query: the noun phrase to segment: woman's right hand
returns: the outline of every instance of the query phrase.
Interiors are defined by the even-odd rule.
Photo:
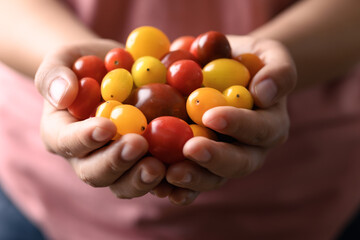
[[[162,162],[152,157],[144,157],[148,149],[147,141],[141,136],[137,134],[126,134],[116,141],[109,141],[116,135],[116,127],[109,119],[97,117],[79,121],[72,116],[66,109],[76,98],[78,89],[78,80],[71,67],[77,58],[86,55],[96,55],[103,58],[110,49],[121,46],[118,42],[100,39],[93,41],[66,46],[57,49],[48,54],[42,62],[35,76],[35,83],[38,90],[45,99],[41,125],[42,138],[48,150],[67,159],[80,179],[93,187],[109,187],[118,198],[132,198],[144,195],[156,187],[164,179],[166,168]]]

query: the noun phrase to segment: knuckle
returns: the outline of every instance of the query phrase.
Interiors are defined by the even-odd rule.
[[[93,187],[103,187],[103,185],[99,183],[95,177],[93,176],[91,176],[84,171],[84,169],[80,167],[78,171],[78,175],[81,180],[85,183]]]
[[[68,144],[65,144],[68,142],[64,137],[60,135],[57,142],[57,146],[55,151],[59,154],[65,157],[65,158],[69,158],[74,157],[74,155]]]

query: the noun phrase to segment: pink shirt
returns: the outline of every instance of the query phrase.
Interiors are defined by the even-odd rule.
[[[39,135],[39,127],[42,108],[42,99],[35,89],[31,80],[13,71],[4,65],[0,65],[0,184],[24,213],[42,227],[49,238],[62,240],[103,239],[305,239],[331,239],[340,230],[359,204],[360,200],[360,176],[358,172],[360,165],[359,133],[360,129],[360,68],[356,69],[343,80],[293,94],[289,99],[289,110],[292,123],[289,141],[272,152],[262,169],[245,178],[232,180],[222,188],[201,194],[193,205],[186,207],[177,207],[170,204],[167,199],[159,199],[149,194],[140,198],[129,200],[119,200],[106,188],[92,188],[79,180],[65,160],[46,151]],[[230,34],[245,34],[270,19],[293,1],[287,0],[137,0],[130,1],[89,0],[68,0],[69,5],[83,21],[104,37],[124,41],[130,31],[139,25],[152,25],[161,29],[172,39],[178,36],[188,34],[196,35],[209,30],[217,30]]]

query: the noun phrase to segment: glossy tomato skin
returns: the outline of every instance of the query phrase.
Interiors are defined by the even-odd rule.
[[[171,45],[170,41],[165,33],[163,33],[160,29],[150,26],[142,26],[135,29],[129,34],[125,45],[125,49],[130,52],[133,57],[135,61],[139,58],[145,56],[151,56],[159,59],[165,54],[169,51],[170,43]]]
[[[109,71],[110,71],[117,68],[123,68],[129,71],[130,73],[133,63],[134,63],[134,59],[132,56],[129,52],[122,48],[114,48],[109,51],[106,55],[104,61],[105,66],[108,72]]]
[[[203,75],[201,67],[193,60],[180,60],[173,63],[169,68],[167,72],[167,83],[175,88],[182,94],[185,96],[187,96],[192,92],[202,86],[203,79]]]
[[[167,84],[157,83],[151,83],[137,88],[133,91],[125,102],[125,103],[133,105],[141,110],[149,121],[161,116],[172,116],[180,118],[186,121],[188,117],[186,110],[186,102],[184,97],[174,88]]]
[[[194,36],[190,36],[186,35],[187,36],[181,36],[177,38],[171,43],[170,47],[170,51],[182,50],[189,51],[191,46],[191,45],[195,39],[195,37]]]
[[[251,53],[243,53],[245,54],[241,54],[233,58],[243,64],[249,71],[250,75],[250,78],[253,78],[258,71],[265,66],[264,65],[263,61],[256,55]]]
[[[183,147],[188,140],[193,137],[193,133],[191,127],[184,121],[178,118],[169,116],[162,116],[164,117],[159,117],[151,121],[147,127],[143,135],[148,142],[149,146],[149,151],[152,155],[165,163],[170,164],[178,162],[183,161],[185,158],[183,154]]]
[[[172,51],[166,54],[162,57],[161,61],[167,69],[175,62],[179,60],[184,60],[189,59],[187,60],[192,60],[198,63],[196,58],[188,51],[182,50],[175,50],[177,51]]]
[[[203,66],[213,60],[220,58],[231,58],[231,47],[229,42],[225,35],[219,32],[215,31],[211,31],[204,33],[199,36],[197,42],[197,46],[192,46],[194,51],[196,52],[196,57]],[[193,42],[196,43],[196,41]]]
[[[166,81],[166,74],[167,70],[163,63],[158,59],[154,57],[150,56],[144,56],[139,58],[134,62],[134,63],[131,70],[131,74],[132,74],[135,86],[138,87],[151,83],[165,83]]]
[[[85,77],[89,77],[93,78],[98,81],[100,85],[102,80],[105,75],[106,75],[107,71],[103,60],[98,57],[94,55],[86,55],[88,56],[83,56],[77,59],[74,63],[72,67],[72,69],[78,78],[79,80]]]
[[[133,78],[130,72],[129,73],[126,69],[120,68],[112,70],[105,75],[101,84],[101,94],[104,100],[106,101],[111,100],[115,100],[121,102],[125,100],[130,94],[132,90],[133,86]]]
[[[69,113],[79,120],[83,120],[89,117],[94,111],[100,103],[101,99],[100,86],[96,79],[91,78],[87,77],[83,78],[79,81],[79,87],[78,94],[76,98],[72,104],[68,108]]]
[[[116,106],[111,110],[110,119],[116,126],[117,128],[117,135],[121,136],[130,133],[142,134],[146,128],[147,126],[147,120],[143,113],[137,108],[131,105],[123,104],[121,104]]]
[[[191,93],[187,99],[186,106],[187,112],[189,116],[192,120],[195,123],[201,126],[205,126],[202,122],[202,117],[205,112],[210,109],[215,107],[222,106],[227,106],[227,102],[223,94],[219,91],[215,89],[207,87],[197,89]]]

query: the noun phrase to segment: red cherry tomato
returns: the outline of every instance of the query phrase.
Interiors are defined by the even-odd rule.
[[[131,72],[131,69],[134,62],[134,58],[132,56],[129,52],[122,48],[116,48],[112,49],[106,54],[104,62],[106,67],[107,71],[110,71],[117,68],[123,68]]]
[[[202,86],[203,79],[203,75],[201,67],[195,62],[191,60],[180,60],[173,63],[170,67],[167,72],[167,80],[168,84],[172,86],[185,96],[187,96],[192,92],[198,88]]]
[[[191,36],[182,36],[177,38],[171,43],[170,47],[170,51],[182,50],[189,51],[192,43],[195,39],[195,37]]]
[[[147,127],[143,135],[147,140],[149,145],[149,151],[152,155],[165,163],[170,164],[178,162],[184,160],[185,158],[182,151],[185,144],[189,139],[193,137],[193,133],[191,127],[184,121],[178,118],[169,116],[162,116],[164,117],[159,117],[151,121]]]
[[[172,51],[163,56],[163,57],[161,60],[161,61],[165,66],[167,69],[171,66],[170,65],[179,60],[183,60],[188,59],[197,62],[197,60],[190,52],[182,50],[175,50],[177,51]]]
[[[189,50],[191,54],[193,54],[198,60],[198,49],[199,41],[203,34],[201,34],[197,36],[193,41],[191,45]]]
[[[89,56],[85,56],[81,57],[74,62],[72,69],[75,73],[77,75],[78,79],[81,79],[85,77],[89,77],[93,78],[98,81],[100,85],[102,80],[105,75],[106,75],[107,71],[105,67],[104,61],[98,57],[93,55],[87,55]]]
[[[213,60],[221,58],[231,58],[231,47],[229,42],[226,36],[223,34],[219,32],[214,31],[210,31],[200,35],[198,42],[197,51],[197,57],[200,63],[204,65],[208,63]]]
[[[68,111],[69,111],[71,115],[80,120],[83,120],[89,117],[95,110],[100,103],[101,99],[100,86],[96,79],[85,77],[87,78],[82,78],[79,82],[79,87],[78,94],[76,98],[72,104],[68,107]]]

